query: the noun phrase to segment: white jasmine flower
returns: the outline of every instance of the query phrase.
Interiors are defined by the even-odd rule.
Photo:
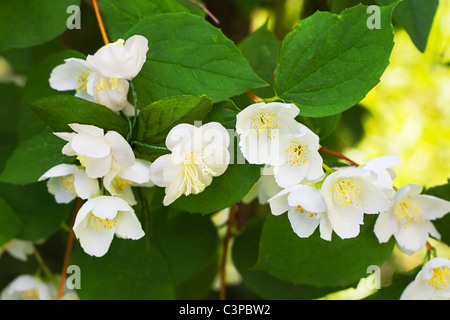
[[[120,238],[137,240],[144,236],[144,232],[138,219],[135,214],[133,209],[128,205],[126,201],[118,197],[108,196],[101,196],[87,200],[79,210],[73,227],[75,235],[80,242],[81,247],[90,255],[100,257],[106,254],[113,239],[114,234]]]
[[[163,202],[166,206],[170,204],[183,194],[187,195],[192,194],[198,194],[211,184],[212,178],[223,174],[227,168],[230,160],[230,156],[227,148],[230,141],[229,135],[226,129],[220,123],[212,122],[199,127],[187,124],[180,124],[171,129],[166,139],[166,146],[172,152],[156,159],[152,164],[150,168],[150,176],[152,181],[158,186],[165,187],[165,197]]]
[[[94,55],[88,55],[86,60],[93,68],[106,77],[111,78],[132,79],[139,73],[146,60],[146,56],[148,49],[148,40],[144,37],[140,35],[134,35],[125,41],[121,39],[113,43],[108,44],[99,49]]]
[[[342,239],[355,237],[359,234],[360,226],[363,222],[364,213],[373,214],[387,210],[390,205],[390,201],[383,191],[376,186],[377,175],[369,170],[352,167],[343,167],[338,169],[326,177],[321,188],[321,193],[327,205],[328,215],[333,229]]]
[[[60,164],[53,167],[43,174],[38,180],[39,182],[48,178],[47,187],[50,194],[54,195],[57,203],[69,203],[78,196],[82,199],[89,199],[99,194],[100,190],[99,185],[97,180],[87,176],[85,171],[79,168],[75,165],[67,164]]]
[[[298,132],[300,124],[294,119],[299,113],[299,109],[296,105],[277,102],[270,103],[256,103],[247,107],[239,113],[236,118],[236,131],[240,138],[239,145],[242,153],[249,163],[256,164],[265,164],[276,165],[278,160],[279,142],[280,136],[294,132]]]
[[[450,300],[450,260],[444,257],[437,257],[427,261],[417,275],[414,281],[407,286],[401,295],[400,300]]]
[[[131,186],[144,186],[149,187],[155,185],[150,180],[150,168],[151,162],[137,158],[134,165],[121,170],[113,169],[102,179],[106,190],[110,192],[111,195],[118,196],[127,201],[128,205],[136,205],[136,201]]]
[[[118,133],[114,131],[108,131],[105,135],[103,129],[91,125],[75,124],[68,124],[76,133],[54,133],[59,137],[69,142],[63,148],[62,153],[71,156],[77,156],[80,161],[85,168],[87,176],[91,178],[97,178],[102,177],[108,173],[111,169],[120,169],[132,166],[135,162],[135,157],[132,148],[124,138]]]
[[[441,218],[450,211],[450,202],[430,195],[421,194],[423,187],[417,184],[410,183],[398,189],[395,195],[392,206],[387,210],[383,210],[377,219],[374,230],[377,237],[380,242],[387,242],[393,234],[398,246],[404,252],[410,254],[424,247],[430,235],[440,240],[440,234],[435,228],[431,221],[438,218]]]
[[[274,167],[274,174],[276,182],[282,187],[287,187],[301,183],[305,181],[312,181],[316,180],[324,175],[322,167],[323,160],[318,151],[319,147],[319,137],[311,131],[305,129],[298,133],[290,135],[280,141],[280,150],[279,155],[280,159],[278,165]]]
[[[46,283],[39,279],[31,275],[23,275],[19,276],[3,289],[1,293],[1,300],[52,300],[56,295],[53,288]]]
[[[315,187],[307,185],[295,185],[287,188],[268,200],[272,214],[279,215],[287,211],[289,220],[293,230],[299,237],[304,238],[309,237],[315,230],[320,225],[320,237],[329,241],[331,240],[332,229],[327,214],[327,209],[326,204],[320,193],[320,190]]]
[[[0,257],[5,251],[15,258],[22,261],[26,261],[29,255],[33,254],[34,247],[32,242],[18,239],[13,239],[11,240],[0,247]]]
[[[95,100],[93,95],[89,94],[95,86],[94,79],[96,72],[85,60],[77,58],[64,59],[64,64],[58,65],[52,70],[49,81],[50,87],[59,91],[68,91],[75,90],[75,96],[79,97],[86,100],[94,102]]]

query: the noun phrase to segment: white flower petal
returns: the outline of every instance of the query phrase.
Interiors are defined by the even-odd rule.
[[[127,239],[131,239],[136,240],[142,238],[145,234],[143,230],[139,221],[134,212],[130,211],[120,211],[117,215],[116,220],[117,222],[115,230],[117,236],[121,238]]]
[[[105,135],[105,139],[111,147],[112,154],[114,158],[114,160],[118,162],[120,166],[129,167],[135,164],[135,157],[133,151],[131,147],[125,139],[118,133],[114,131],[108,131]]]
[[[396,233],[399,227],[397,218],[393,215],[393,210],[388,210],[390,211],[381,212],[378,217],[375,224],[374,228],[374,232],[380,243],[384,243],[388,241],[392,235]]]
[[[110,171],[112,162],[112,156],[110,155],[104,158],[87,158],[85,159],[85,163],[86,173],[88,177],[93,178],[100,178],[104,176]]]

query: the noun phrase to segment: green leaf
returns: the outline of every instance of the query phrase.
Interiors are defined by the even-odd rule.
[[[115,41],[120,38],[133,26],[149,16],[162,13],[179,12],[189,12],[187,8],[180,4],[172,0],[149,0],[145,1],[141,0],[131,0],[126,1],[116,0],[100,0],[98,2],[99,8],[107,30],[107,34]]]
[[[335,15],[328,12],[318,12],[300,22],[298,26],[283,39],[278,61],[278,66],[275,72],[275,88],[278,96],[286,100],[294,102],[300,109],[302,116],[319,117],[337,114],[351,107],[360,101],[379,81],[381,76],[389,63],[389,59],[393,46],[393,30],[391,22],[391,15],[394,5],[386,7],[381,7],[381,29],[369,29],[366,24],[369,16],[366,12],[367,7],[359,5],[346,10],[340,15]]]
[[[213,177],[212,183],[202,192],[198,194],[191,194],[187,196],[183,195],[170,205],[173,207],[192,213],[197,213],[206,214],[216,212],[231,206],[233,204],[241,201],[243,197],[247,194],[260,177],[260,167],[255,165],[235,163],[229,165],[225,173],[217,177]]]
[[[268,28],[268,24],[267,22],[253,33],[242,41],[238,46],[241,49],[244,56],[249,62],[254,71],[265,81],[270,84],[270,87],[252,90],[255,94],[263,98],[271,98],[274,94],[273,84],[274,72],[277,66],[277,59],[281,43],[276,37]]]
[[[67,19],[71,16],[67,12],[67,8],[71,5],[80,5],[80,0],[59,0],[61,1],[45,0],[38,1],[30,0],[24,0],[20,1],[3,1],[0,13],[0,52],[4,51],[11,48],[24,48],[33,46],[44,43],[54,38],[64,32],[67,28]]]
[[[237,236],[232,247],[232,255],[234,264],[246,285],[263,299],[274,300],[314,299],[322,297],[331,292],[339,290],[341,288],[318,288],[313,286],[294,284],[288,281],[282,281],[264,271],[254,269],[253,267],[257,261],[259,244],[263,220],[255,218],[245,228],[242,233]]]
[[[124,136],[126,136],[129,130],[128,122],[118,114],[104,106],[69,95],[59,95],[42,98],[35,101],[30,104],[31,109],[56,132],[73,132],[67,124],[76,123],[94,125],[108,131],[112,130],[118,132]]]
[[[355,238],[349,239],[340,239],[334,233],[331,241],[327,241],[320,238],[317,230],[308,238],[300,238],[292,231],[287,215],[277,216],[270,215],[264,224],[259,251],[259,260],[254,268],[265,271],[281,280],[287,281],[297,284],[303,284],[317,286],[348,286],[368,275],[367,268],[372,265],[380,266],[391,254],[395,244],[392,238],[387,244],[380,244],[373,232],[373,228],[377,215],[365,215],[365,220],[359,235]]]
[[[39,177],[52,167],[61,163],[71,163],[73,159],[62,154],[61,151],[65,143],[65,141],[55,136],[50,132],[43,132],[19,144],[7,162],[3,171],[0,176],[0,181],[15,184],[28,184],[37,182]]]
[[[175,293],[171,280],[169,268],[162,254],[154,244],[148,243],[145,238],[138,240],[122,239],[115,237],[112,242],[107,254],[100,258],[90,256],[83,251],[78,242],[75,241],[70,263],[79,267],[81,272],[81,289],[76,291],[81,300],[149,300],[158,299],[162,300],[175,299]]]
[[[208,113],[211,109],[212,101],[208,98],[204,96],[187,96],[179,96],[171,97],[154,102],[139,111],[137,122],[136,139],[142,142],[151,144],[152,143],[158,144],[164,142],[169,131],[176,125],[182,123],[187,123],[194,124],[195,121],[201,121]]]
[[[0,248],[6,243],[14,238],[18,234],[23,230],[23,226],[18,216],[14,212],[7,202],[0,195]]]
[[[61,227],[61,223],[66,219],[68,215],[73,209],[73,203],[67,204],[57,204],[53,196],[48,192],[45,181],[37,183],[31,184],[25,186],[0,183],[0,195],[8,204],[23,224],[23,228],[17,237],[23,240],[34,241],[46,239]]]
[[[410,37],[415,46],[419,51],[424,52],[427,44],[429,35],[436,12],[439,5],[439,0],[429,0],[425,1],[421,0],[402,0],[395,9],[393,13],[393,20],[403,27]],[[377,0],[375,1],[381,5],[386,5],[394,2],[396,0]]]
[[[219,102],[253,89],[268,86],[265,82],[257,76],[241,53],[227,37],[219,30],[200,17],[184,13],[168,13],[151,16],[141,21],[128,32],[127,36],[138,34],[146,37],[149,42],[149,49],[147,55],[147,60],[137,77],[133,79],[138,94],[139,106],[141,107],[164,98],[179,95],[205,95],[209,97],[215,102]]]

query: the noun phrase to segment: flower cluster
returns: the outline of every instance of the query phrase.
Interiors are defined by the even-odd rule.
[[[79,210],[73,228],[74,232],[82,247],[89,255],[102,256],[107,252],[114,235],[122,238],[135,239],[141,238],[144,233],[132,207],[136,203],[131,186],[152,186],[149,174],[150,162],[136,158],[130,145],[120,134],[114,131],[109,131],[105,134],[103,129],[94,126],[73,123],[69,125],[73,132],[54,133],[59,137],[67,141],[62,150],[63,155],[76,156],[80,164],[60,164],[50,169],[41,176],[39,180],[47,179],[48,191],[55,196],[56,201],[60,203],[67,203],[78,197],[86,201]]]
[[[330,241],[333,231],[342,239],[358,237],[365,214],[379,214],[374,231],[380,242],[386,242],[393,234],[400,249],[409,254],[425,246],[429,235],[439,239],[439,234],[430,221],[441,217],[450,211],[450,202],[428,195],[421,195],[422,188],[414,184],[409,184],[397,190],[393,186],[394,172],[392,168],[399,163],[398,157],[394,155],[377,157],[362,165],[330,168],[324,164],[319,152],[319,137],[295,118],[299,113],[299,109],[296,105],[277,102],[251,104],[237,115],[236,130],[239,135],[241,152],[249,163],[264,164],[266,172],[270,167],[276,186],[267,190],[277,191],[268,198],[272,214],[277,215],[287,212],[292,229],[301,238],[309,237],[319,226],[321,238]]]
[[[75,90],[75,96],[103,105],[116,112],[123,111],[125,114],[132,115],[134,111],[133,105],[128,102],[127,97],[129,89],[129,80],[135,77],[140,71],[146,60],[146,54],[148,50],[148,40],[144,37],[139,35],[135,35],[126,40],[120,39],[113,43],[108,44],[99,49],[94,55],[88,55],[86,59],[72,58],[66,59],[65,63],[54,68],[50,76],[49,82],[52,88],[61,91]]]

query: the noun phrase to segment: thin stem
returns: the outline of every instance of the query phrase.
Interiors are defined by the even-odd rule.
[[[61,272],[61,276],[57,294],[56,299],[57,300],[61,300],[63,293],[66,277],[67,268],[69,263],[70,258],[73,245],[74,236],[73,227],[75,220],[77,214],[83,202],[82,198],[77,198],[73,214],[71,226],[69,233],[64,259]]]
[[[235,202],[230,208],[227,226],[226,234],[224,240],[222,258],[221,266],[220,271],[220,293],[219,300],[226,300],[226,267],[229,248],[229,244],[231,239],[232,233],[232,228],[235,222],[235,217],[237,204]]]
[[[104,27],[103,23],[98,6],[97,1],[98,0],[92,0],[97,20],[100,30],[105,45],[109,43],[109,41]]]
[[[140,142],[140,141],[133,140],[132,142],[131,140],[131,144],[142,146],[151,149],[160,150],[169,151],[169,149],[165,147],[159,146],[155,146]]]
[[[53,280],[54,278],[53,274],[51,272],[45,263],[41,256],[36,247],[33,248],[33,253],[40,267],[44,272],[48,279]]]
[[[132,137],[137,118],[137,94],[133,83],[132,80],[128,80],[131,90],[133,98],[134,114],[132,123],[128,117],[129,125],[129,132],[127,137],[127,141],[129,141]]]
[[[346,161],[347,162],[352,165],[356,167],[357,167],[360,165],[342,154],[336,151],[332,150],[322,147],[318,150],[320,151],[331,155]]]
[[[252,92],[251,91],[247,91],[246,93],[255,103],[264,102],[264,99],[261,98],[256,95]]]
[[[198,1],[192,0],[187,0],[191,3],[198,7],[202,10],[213,20],[215,24],[219,25],[220,23],[220,21],[206,8],[203,4],[196,2]]]

